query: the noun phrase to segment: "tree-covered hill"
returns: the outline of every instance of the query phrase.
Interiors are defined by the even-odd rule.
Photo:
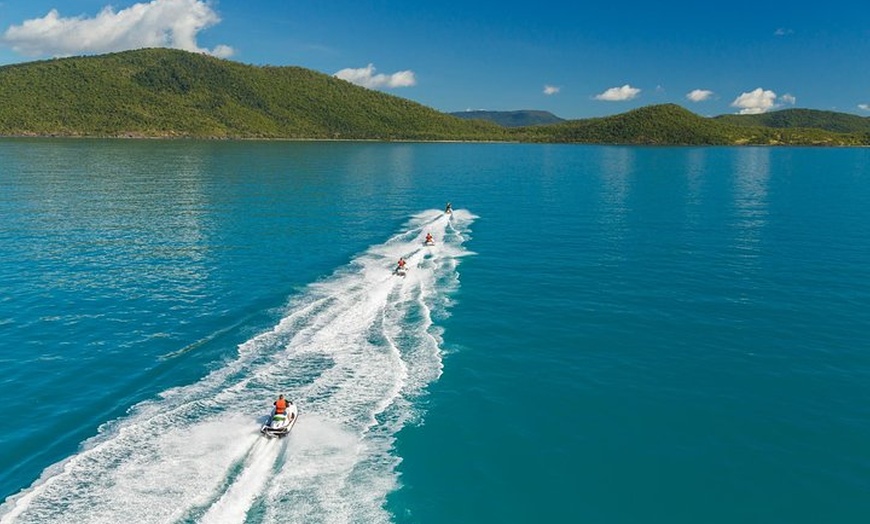
[[[454,116],[464,119],[473,119],[489,121],[505,127],[517,127],[552,124],[563,122],[565,120],[547,111],[533,110],[501,111],[473,110],[468,111],[454,112],[448,113]]]
[[[500,127],[490,123],[461,120],[402,98],[363,88],[330,76],[299,67],[258,67],[184,51],[165,49],[145,49],[105,55],[59,59],[0,67],[0,135],[116,136],[246,138],[414,139],[419,140],[452,139],[479,140],[500,137]]]
[[[850,146],[870,144],[870,133],[838,133],[817,129],[799,127],[793,128],[776,128],[748,123],[744,125],[735,125],[724,119],[701,117],[676,104],[662,104],[644,107],[609,117],[568,121],[558,125],[523,128],[516,130],[518,139],[531,141],[550,142],[647,145],[826,145]]]
[[[732,144],[752,132],[748,128],[738,129],[697,115],[675,104],[666,104],[644,107],[617,115],[607,117],[569,121],[557,125],[524,129],[533,137],[540,137],[542,141],[655,145],[668,144],[689,145],[696,144],[717,145]]]
[[[870,133],[870,117],[865,117],[837,112],[808,109],[787,109],[760,114],[746,115],[723,115],[715,117],[717,121],[740,126],[759,126],[783,129],[788,128],[797,128],[818,129],[838,133]]]
[[[161,48],[137,50],[96,56],[55,59],[0,67],[0,136],[66,136],[327,139],[509,141],[571,143],[675,145],[870,145],[870,133],[861,117],[824,112],[781,112],[765,115],[704,118],[674,104],[650,106],[608,117],[515,127],[504,127],[488,121],[461,119],[408,100],[366,88],[304,68],[288,66],[253,66],[196,53]],[[536,112],[526,111],[520,119],[529,122]]]

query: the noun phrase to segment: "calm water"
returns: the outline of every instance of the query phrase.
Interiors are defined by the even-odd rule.
[[[870,512],[870,153],[866,149],[646,148],[531,145],[291,143],[164,141],[4,140],[0,144],[0,499],[1,522],[583,522],[602,523],[867,522]],[[274,396],[283,392],[298,401],[302,416],[290,438],[269,442],[256,432]],[[413,267],[405,279],[389,273],[400,255]],[[420,245],[427,231],[436,235],[436,247]],[[457,210],[450,218],[441,212],[448,199]]]

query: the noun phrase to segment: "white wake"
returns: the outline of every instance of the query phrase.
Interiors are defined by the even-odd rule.
[[[195,384],[163,392],[159,400],[141,403],[124,419],[106,425],[98,436],[83,444],[81,452],[47,469],[35,484],[0,505],[0,523],[233,522],[388,522],[391,517],[384,507],[387,494],[397,487],[393,442],[397,431],[420,415],[413,402],[442,371],[441,334],[435,322],[448,309],[452,292],[458,285],[457,264],[469,252],[463,246],[474,216],[461,209],[449,216],[432,209],[413,217],[401,233],[361,254],[348,264],[293,298],[279,324],[239,346],[238,357]],[[300,418],[290,437],[270,441],[257,433],[267,408],[278,393],[283,393],[300,405]],[[410,269],[404,278],[391,273],[400,256],[408,260]],[[435,236],[435,246],[422,245],[427,232]]]

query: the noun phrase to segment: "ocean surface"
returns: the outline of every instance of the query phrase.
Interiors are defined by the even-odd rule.
[[[658,148],[545,145],[2,139],[0,154],[0,523],[336,523],[870,523],[870,149],[789,148]],[[266,439],[257,432],[279,392],[299,405],[300,421],[286,439]],[[406,277],[391,273],[400,255],[411,263]],[[432,232],[435,246],[421,243]]]

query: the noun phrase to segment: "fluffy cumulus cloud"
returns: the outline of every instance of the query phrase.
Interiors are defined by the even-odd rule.
[[[117,11],[108,5],[94,17],[64,17],[54,8],[46,16],[25,21],[21,24],[9,27],[2,36],[2,41],[19,53],[30,56],[48,55],[57,56],[111,52],[148,47],[167,47],[212,54],[223,58],[233,55],[233,48],[221,44],[210,50],[200,48],[197,43],[197,36],[199,32],[220,22],[220,18],[206,0],[151,0]]]
[[[796,97],[790,94],[785,94],[778,98],[781,102],[790,105],[795,105],[796,103]]]
[[[559,93],[560,91],[560,87],[549,85],[545,85],[543,90],[543,94],[548,95],[554,95]]]
[[[416,80],[414,72],[409,70],[397,72],[390,75],[382,74],[375,74],[376,68],[370,63],[367,67],[361,68],[349,68],[343,69],[335,73],[334,76],[347,81],[370,89],[407,87],[416,85]]]
[[[689,100],[693,102],[700,102],[708,100],[714,95],[713,91],[702,89],[695,89],[687,94],[686,97]]]
[[[609,101],[624,101],[633,99],[637,97],[641,91],[641,89],[632,87],[627,84],[620,87],[616,87],[610,88],[594,97],[596,100]]]
[[[858,108],[865,111],[870,111],[870,104],[861,103],[863,104],[858,104]]]
[[[758,88],[749,92],[743,93],[732,102],[731,106],[740,109],[739,114],[762,114],[775,107],[776,95],[774,91]]]

